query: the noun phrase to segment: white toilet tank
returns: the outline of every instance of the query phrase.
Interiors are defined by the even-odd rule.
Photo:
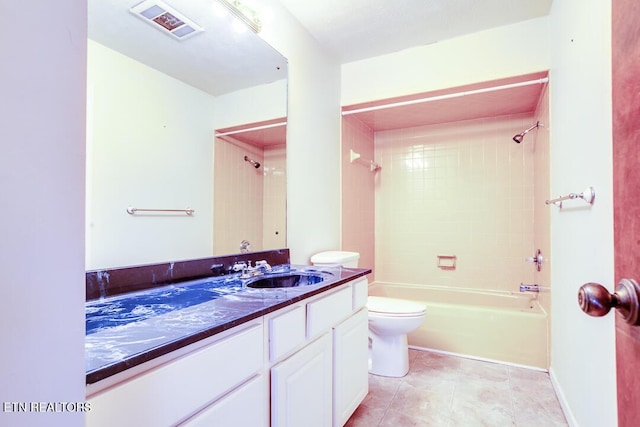
[[[360,255],[358,252],[336,251],[325,251],[312,256],[310,260],[314,266],[334,267],[341,266],[348,268],[357,268]]]

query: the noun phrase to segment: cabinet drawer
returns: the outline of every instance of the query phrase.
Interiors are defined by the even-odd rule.
[[[318,335],[326,331],[347,317],[352,313],[353,296],[351,286],[347,287],[315,301],[307,304],[307,337],[310,338]]]
[[[365,306],[367,302],[368,292],[368,281],[365,277],[356,281],[352,282],[351,286],[353,291],[353,311],[357,311],[361,308]]]
[[[271,363],[277,360],[305,342],[305,332],[306,314],[304,306],[300,306],[268,320],[269,329],[269,356]]]
[[[91,411],[87,413],[86,422],[87,426],[157,426],[174,425],[251,377],[262,368],[264,347],[262,323],[254,324],[212,344],[125,382],[91,398]]]
[[[229,394],[212,404],[204,410],[180,426],[181,427],[208,427],[249,426],[254,427],[267,426],[269,422],[268,407],[268,386],[263,375],[259,375]],[[250,404],[250,410],[247,409]]]

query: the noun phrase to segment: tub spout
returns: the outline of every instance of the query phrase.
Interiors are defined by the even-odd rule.
[[[520,288],[519,287],[520,292],[539,292],[539,287],[537,284],[533,284],[529,285],[521,283]]]

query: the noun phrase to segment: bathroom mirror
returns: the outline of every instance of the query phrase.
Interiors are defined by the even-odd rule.
[[[241,250],[269,249],[286,247],[286,154],[285,145],[286,122],[284,118],[242,126],[216,130],[214,176],[214,236],[216,236],[215,255],[233,253],[237,248],[237,242],[241,242]],[[237,167],[240,160],[243,164]]]
[[[211,7],[217,1],[197,0],[140,1],[136,0],[89,0],[87,91],[86,268],[92,270],[241,253],[242,240],[248,240],[252,251],[286,247],[284,165],[287,60],[251,30],[237,31],[235,18]],[[260,212],[253,206],[225,203],[223,198],[235,201],[255,197],[255,192],[231,173],[248,170],[255,179],[260,173],[264,185]],[[251,224],[270,224],[262,239],[253,228],[225,237],[221,211],[230,218],[241,218],[244,212],[252,212]],[[215,133],[231,130],[238,133],[226,137],[225,144],[239,146],[247,153],[238,158],[216,159]],[[253,127],[278,124],[278,144],[256,143]],[[166,29],[184,22],[190,27],[177,36]],[[276,210],[263,209],[272,199],[278,200]],[[244,155],[261,164],[257,169],[244,159]],[[219,201],[215,200],[221,187],[226,191]]]

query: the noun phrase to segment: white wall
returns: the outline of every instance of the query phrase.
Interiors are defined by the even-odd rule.
[[[2,15],[9,18],[2,26],[2,65],[0,69],[0,121],[2,152],[0,156],[0,246],[0,324],[2,328],[2,349],[0,353],[0,402],[84,402],[84,202],[86,2],[79,0],[2,2]],[[0,411],[0,426],[82,426],[84,418],[82,412],[8,413],[4,407]]]
[[[340,69],[338,62],[321,50],[313,38],[291,16],[276,0],[265,0],[264,4],[268,5],[271,18],[266,20],[261,36],[289,59],[288,90],[287,160],[287,245],[290,249],[292,263],[308,263],[310,256],[319,251],[339,248],[340,237]]]
[[[362,102],[423,92],[525,74],[533,72],[547,70],[549,66],[549,48],[548,19],[544,17],[497,28],[425,46],[417,47],[390,54],[346,64],[342,66],[342,105],[349,105]]]
[[[616,415],[614,313],[602,318],[591,318],[580,311],[577,304],[577,289],[585,282],[599,282],[612,291],[614,285],[613,260],[611,85],[610,20],[611,1],[588,2],[577,0],[555,0],[550,15],[552,66],[550,71],[551,193],[557,195],[581,191],[592,184],[596,189],[596,199],[592,209],[579,202],[566,203],[567,209],[551,209],[552,305],[552,327],[551,360],[552,372],[572,425],[583,427],[613,425]]]
[[[93,41],[88,42],[88,59],[87,200],[87,270],[212,256],[213,239],[213,165],[214,97]],[[196,214],[129,215],[125,210],[129,206],[140,208],[173,209],[193,208]]]
[[[287,80],[283,79],[272,83],[240,90],[227,94],[221,95],[215,98],[214,105],[214,116],[216,129],[286,117],[287,113]]]

